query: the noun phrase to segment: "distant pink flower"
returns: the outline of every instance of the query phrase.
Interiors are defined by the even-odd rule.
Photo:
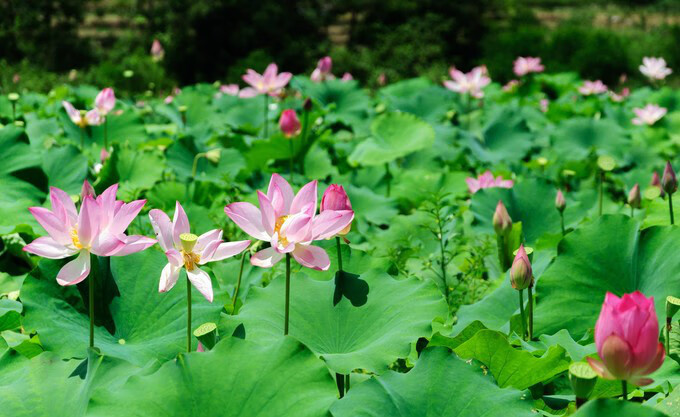
[[[153,60],[157,62],[163,60],[165,51],[163,47],[158,39],[154,39],[151,46],[150,53],[152,57]]]
[[[547,112],[549,107],[549,103],[550,103],[548,99],[541,99],[539,103],[539,107],[541,111],[541,112],[545,113]]]
[[[279,126],[284,135],[289,138],[296,136],[300,133],[301,129],[301,124],[296,113],[294,109],[285,109],[281,114],[279,121]]]
[[[502,176],[494,177],[490,170],[488,170],[481,175],[477,179],[469,177],[465,180],[468,186],[469,191],[474,194],[481,189],[492,188],[512,188],[514,184],[514,180],[504,180]]]
[[[617,92],[611,91],[609,92],[610,96],[610,99],[615,102],[621,102],[627,97],[630,95],[630,90],[628,87],[624,87],[621,91],[620,93],[615,93]]]
[[[15,73],[12,78],[12,82],[15,84],[18,84],[20,82],[21,78],[19,73]]]
[[[100,152],[100,160],[102,163],[106,161],[110,156],[111,155],[109,151],[107,149],[103,148],[102,148]]]
[[[672,69],[668,68],[666,62],[664,58],[644,57],[643,60],[643,65],[640,65],[639,68],[640,72],[652,80],[662,80],[672,73]]]
[[[99,125],[103,123],[103,119],[99,112],[95,109],[91,110],[87,112],[78,110],[70,103],[66,101],[62,101],[62,104],[72,122],[81,128],[84,128],[88,126],[94,126]]]
[[[198,236],[190,234],[190,225],[186,214],[180,203],[177,201],[173,221],[163,211],[156,209],[149,211],[149,217],[153,228],[156,234],[159,244],[164,251],[169,263],[162,269],[159,285],[159,292],[166,292],[173,288],[177,281],[181,270],[184,266],[190,282],[209,302],[213,302],[213,292],[211,280],[208,274],[198,266],[225,259],[243,252],[250,244],[250,240],[231,242],[222,242],[222,229],[215,229]]]
[[[332,68],[332,60],[330,56],[325,56],[318,61],[317,66],[311,75],[310,79],[315,82],[319,82],[335,78],[331,72]]]
[[[632,119],[632,123],[636,125],[641,125],[645,124],[650,126],[654,124],[659,120],[667,113],[667,109],[659,106],[655,104],[649,104],[642,108],[634,108],[633,111],[635,113],[636,117]]]
[[[544,71],[544,67],[541,63],[541,59],[536,57],[518,57],[513,64],[513,70],[516,75],[520,77],[530,73],[539,73]]]
[[[385,73],[383,72],[382,72],[378,75],[377,80],[377,82],[379,86],[383,86],[386,85],[387,81],[387,77]]]
[[[251,69],[248,69],[246,74],[242,76],[244,81],[251,86],[241,90],[239,96],[244,98],[251,97],[262,94],[267,94],[271,96],[277,96],[288,83],[292,77],[291,72],[283,72],[279,74],[277,65],[274,63],[270,63],[267,67],[262,75]]]
[[[506,92],[510,92],[515,90],[519,84],[519,81],[515,79],[514,79],[512,80],[511,80],[506,84],[502,87],[502,90]]]
[[[95,99],[94,105],[96,109],[102,117],[105,117],[108,113],[112,111],[115,106],[116,100],[113,88],[105,88],[99,92]]]
[[[648,385],[654,381],[645,377],[658,369],[663,363],[665,356],[663,344],[659,342],[659,327],[653,297],[647,298],[641,292],[637,291],[631,294],[625,294],[620,298],[611,293],[607,293],[598,319],[595,328],[595,341],[600,360],[587,358],[590,365],[599,376],[606,379],[629,381],[636,385]]]
[[[341,80],[342,81],[348,81],[353,80],[353,77],[351,73],[347,72],[345,72],[342,77]]]
[[[608,90],[606,85],[600,80],[592,81],[586,80],[582,86],[578,90],[581,94],[586,96],[590,95],[594,95],[606,93]]]
[[[236,84],[229,84],[227,85],[221,85],[219,89],[220,93],[232,96],[237,96],[239,93],[239,86]]]
[[[170,104],[174,101],[174,97],[173,95],[169,95],[163,100],[165,104]]]
[[[482,89],[492,81],[488,76],[487,70],[485,66],[474,67],[468,74],[451,67],[449,72],[452,79],[444,81],[444,86],[450,90],[462,94],[469,94],[473,97],[478,98],[482,98],[484,94]]]
[[[61,259],[76,255],[79,256],[62,267],[56,278],[58,283],[63,286],[76,284],[84,280],[90,273],[90,253],[100,256],[122,256],[144,250],[155,243],[154,239],[139,235],[128,236],[124,232],[143,207],[147,200],[137,200],[127,204],[120,200],[116,200],[117,184],[111,186],[95,199],[91,186],[86,181],[83,201],[79,212],[70,196],[66,192],[54,187],[49,188],[52,211],[42,207],[30,207],[29,211],[47,232],[49,237],[39,237],[23,248],[27,252],[51,259]]]
[[[268,268],[280,261],[289,252],[302,266],[318,270],[327,270],[331,264],[325,249],[310,244],[315,240],[324,240],[336,235],[350,224],[354,217],[353,210],[325,210],[317,215],[317,181],[308,182],[295,196],[289,183],[278,174],[273,174],[266,195],[258,190],[259,209],[250,203],[244,202],[232,203],[225,207],[225,214],[245,232],[254,238],[270,243],[271,247],[262,250],[251,256],[251,263],[256,266]]]

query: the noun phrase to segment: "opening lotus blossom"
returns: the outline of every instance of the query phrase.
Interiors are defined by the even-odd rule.
[[[488,170],[476,178],[469,177],[465,180],[468,186],[469,191],[474,194],[481,189],[492,188],[512,188],[514,184],[514,180],[505,180],[500,176],[494,177],[490,170]]]
[[[488,85],[492,80],[488,77],[488,72],[485,66],[479,66],[474,68],[469,73],[464,73],[454,67],[450,68],[449,73],[452,79],[444,81],[444,86],[450,90],[462,94],[469,94],[473,97],[477,98],[481,98],[485,95],[482,89]]]
[[[655,104],[649,104],[642,108],[634,108],[633,111],[635,113],[636,117],[632,119],[632,123],[636,125],[653,125],[659,120],[667,113],[667,109],[659,106]]]
[[[662,80],[672,73],[671,69],[667,67],[667,64],[664,58],[650,57],[643,57],[643,64],[639,66],[640,72],[647,77],[652,80]]]
[[[198,236],[191,233],[188,218],[180,203],[177,201],[173,221],[163,211],[156,209],[150,211],[149,216],[153,228],[156,234],[159,244],[164,251],[169,263],[162,269],[159,285],[159,292],[166,292],[173,288],[177,281],[182,268],[184,268],[190,282],[210,303],[214,299],[212,285],[209,275],[199,267],[210,262],[220,261],[243,252],[250,245],[250,240],[230,242],[223,242],[221,229],[215,229]]]
[[[258,252],[251,257],[251,264],[262,267],[271,267],[282,259],[289,252],[297,262],[306,267],[319,270],[327,270],[331,264],[325,249],[310,244],[314,241],[331,238],[339,233],[349,225],[353,219],[355,213],[351,210],[325,210],[317,215],[317,181],[308,182],[295,196],[289,183],[278,174],[272,174],[267,193],[257,192],[260,209],[247,202],[232,203],[225,207],[225,214],[246,233],[256,239],[269,242],[271,246]]]
[[[541,58],[535,57],[518,57],[513,64],[513,71],[516,75],[521,77],[530,73],[538,73],[543,72],[545,68],[541,63]]]
[[[47,232],[49,236],[38,238],[23,248],[27,252],[51,259],[61,259],[76,255],[79,256],[62,267],[56,278],[58,283],[63,286],[76,284],[84,280],[90,273],[90,254],[101,256],[122,256],[141,251],[154,244],[156,240],[140,235],[127,236],[124,232],[143,207],[147,200],[138,200],[128,203],[116,199],[118,184],[112,185],[96,198],[90,185],[86,182],[83,187],[86,191],[79,212],[70,196],[62,190],[54,187],[50,187],[50,198],[52,210],[41,207],[30,207],[29,211]]]
[[[89,111],[79,110],[74,107],[70,102],[66,101],[62,101],[62,105],[66,111],[70,119],[73,123],[81,128],[84,128],[88,126],[96,126],[102,124],[104,119],[99,112],[95,108]]]
[[[578,90],[581,94],[585,96],[601,94],[606,93],[608,90],[607,86],[600,80],[593,81],[589,80],[585,80],[583,84]]]
[[[275,63],[271,63],[267,67],[262,75],[251,69],[247,69],[247,73],[242,76],[243,80],[251,86],[245,88],[240,91],[239,96],[245,98],[253,97],[262,94],[266,94],[272,96],[276,96],[280,94],[282,90],[288,83],[292,77],[291,72],[286,72],[278,73],[278,68]]]

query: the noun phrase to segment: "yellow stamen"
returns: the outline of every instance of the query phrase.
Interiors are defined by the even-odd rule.
[[[280,230],[282,226],[285,222],[289,216],[287,214],[286,216],[282,216],[277,219],[275,223],[274,232],[275,233],[277,233],[279,238],[279,242],[285,247],[289,245],[289,243],[285,236],[281,234]]]
[[[193,271],[195,267],[200,261],[200,255],[192,252],[186,252],[182,249],[181,253],[183,257],[184,261],[184,265],[187,271]]]
[[[73,227],[70,231],[70,235],[72,240],[73,245],[78,249],[83,249],[83,246],[80,241],[78,235],[77,229]]]

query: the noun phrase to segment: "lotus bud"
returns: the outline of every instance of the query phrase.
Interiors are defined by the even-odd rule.
[[[352,210],[351,202],[342,185],[331,184],[325,191],[321,200],[320,211],[331,210],[335,211],[348,210]],[[345,235],[351,230],[351,223],[337,234],[343,236]]]
[[[296,113],[295,110],[287,109],[282,112],[279,122],[279,126],[284,135],[288,138],[296,136],[300,133],[301,129],[301,125]]]
[[[330,56],[325,56],[319,60],[317,64],[317,68],[324,74],[330,73],[332,68],[332,60]]]
[[[641,196],[639,184],[636,183],[631,189],[628,195],[628,199],[627,201],[630,206],[636,209],[639,209],[641,205]]]
[[[304,101],[303,106],[303,110],[307,112],[311,111],[313,106],[313,104],[310,98],[306,98]]]
[[[555,205],[556,209],[560,212],[564,211],[566,207],[566,202],[563,194],[561,190],[558,190],[557,195],[555,201]]]
[[[660,192],[660,196],[663,198],[665,195],[663,188],[662,189],[660,178],[657,172],[654,172],[651,180],[650,185],[654,186],[658,188]]]
[[[81,201],[84,201],[86,197],[91,196],[89,197],[95,198],[96,194],[94,189],[90,183],[86,180],[85,180],[82,187],[80,197]]]
[[[498,235],[503,235],[508,233],[512,228],[512,220],[506,208],[500,199],[495,210],[492,220],[493,225],[494,229]]]
[[[102,116],[106,115],[115,108],[116,99],[113,88],[105,88],[99,92],[95,99],[95,107]]]
[[[529,260],[523,245],[520,245],[520,247],[511,266],[510,273],[511,284],[514,289],[519,290],[523,290],[531,286],[533,281],[532,268]]]
[[[207,151],[205,154],[206,159],[207,159],[211,162],[216,164],[220,161],[221,153],[221,149],[218,148]]]
[[[190,233],[184,233],[179,235],[182,248],[186,253],[191,253],[197,243],[198,237],[197,235]]]
[[[672,166],[668,161],[664,169],[663,176],[661,182],[662,187],[665,192],[669,194],[673,194],[677,189],[677,181],[675,173]]]
[[[106,148],[102,148],[100,152],[100,162],[103,163],[109,159],[111,155],[111,154]]]

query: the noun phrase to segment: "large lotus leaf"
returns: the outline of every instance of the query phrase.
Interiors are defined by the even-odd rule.
[[[93,396],[88,416],[93,417],[135,416],[146,417],[197,417],[218,415],[224,417],[313,417],[327,415],[328,409],[336,398],[336,388],[326,368],[307,348],[291,338],[283,338],[264,347],[245,340],[230,337],[221,341],[210,352],[184,354],[176,361],[168,362],[158,371],[149,375],[130,378],[122,388]]]
[[[440,292],[431,282],[415,279],[395,280],[386,273],[374,270],[363,274],[359,278],[368,285],[368,295],[362,300],[351,300],[344,296],[338,301],[335,297],[335,280],[319,281],[300,274],[291,278],[290,323],[289,334],[299,340],[324,359],[333,371],[348,375],[353,369],[365,369],[375,372],[383,372],[395,359],[408,357],[411,345],[421,337],[429,337],[432,332],[432,321],[439,318],[443,321],[447,314],[447,307]],[[284,317],[284,277],[279,277],[265,288],[252,288],[237,319],[244,324],[247,339],[264,342],[277,341],[283,333]]]
[[[29,360],[7,353],[0,357],[0,409],[4,415],[16,417],[43,417],[62,416],[77,417],[86,415],[89,398],[95,388],[109,389],[138,369],[123,361],[102,356],[89,349],[87,360],[76,360],[64,361],[51,352],[46,352]]]
[[[655,408],[665,413],[671,417],[680,417],[680,388],[676,386],[672,393],[670,393],[668,397],[662,400]]]
[[[132,108],[126,108],[121,115],[109,114],[106,121],[106,126],[102,125],[91,128],[91,135],[89,139],[103,147],[104,143],[104,130],[106,129],[109,144],[117,143],[122,144],[129,143],[133,145],[139,145],[149,140],[146,131],[144,123],[140,116],[135,113]]]
[[[609,399],[596,399],[598,400],[589,401],[573,415],[576,417],[668,417],[667,415],[653,408],[627,401],[620,401]]]
[[[262,125],[264,118],[264,96],[244,99],[233,96],[224,95],[215,101],[215,106],[220,111],[220,115],[226,123],[236,128],[255,131],[255,129]]]
[[[519,112],[511,109],[507,109],[496,114],[485,127],[483,132],[481,141],[472,135],[467,135],[467,145],[478,160],[493,163],[518,161],[524,157],[533,145],[532,140],[532,135],[529,130],[524,119]]]
[[[360,143],[348,158],[349,164],[368,166],[382,165],[386,163],[405,156],[413,152],[430,147],[434,142],[435,134],[434,130],[430,125],[413,115],[406,113],[400,113],[392,112],[376,118],[371,125],[372,136]]]
[[[397,82],[380,90],[380,95],[387,99],[391,108],[395,110],[413,114],[429,122],[438,122],[444,119],[446,115],[455,105],[455,95],[451,92],[439,86],[435,86],[428,80],[420,78]]]
[[[0,331],[8,330],[12,330],[20,327],[20,316],[22,309],[22,304],[16,300],[6,299],[0,299]]]
[[[0,127],[0,149],[3,149],[0,153],[0,175],[11,173],[26,168],[40,165],[41,160],[40,155],[33,150],[29,144],[29,140],[23,129],[13,126]]]
[[[522,231],[527,244],[532,245],[544,234],[549,233],[557,235],[561,233],[560,218],[559,212],[555,208],[554,202],[557,191],[553,185],[541,180],[530,179],[516,183],[512,189],[498,188],[491,188],[480,190],[472,196],[471,210],[474,215],[476,227],[487,233],[493,233],[492,217],[499,200],[503,201],[513,222],[522,222]],[[595,203],[596,199],[592,198],[581,197],[581,201],[573,201],[571,195],[567,194],[567,208],[564,212],[565,220],[565,227],[573,226],[582,220],[585,213]]]
[[[677,255],[677,243],[680,238],[680,228],[655,226],[641,231],[639,223],[624,215],[605,215],[592,223],[567,235],[560,243],[556,260],[540,277],[536,286],[537,302],[535,314],[535,325],[537,333],[554,333],[564,328],[577,337],[595,325],[606,292],[612,292],[619,296],[639,290],[647,296],[653,296],[661,329],[664,320],[665,300],[668,295],[676,295],[680,284],[680,259]]]
[[[112,357],[121,358],[135,364],[142,365],[152,359],[169,360],[186,347],[186,280],[183,272],[174,288],[166,293],[158,293],[158,282],[161,271],[168,261],[160,251],[150,249],[143,252],[123,257],[111,257],[111,272],[120,293],[119,297],[114,297],[109,308],[115,327],[114,335],[99,325],[95,329],[95,344],[103,353]],[[24,328],[38,331],[41,342],[46,350],[53,351],[63,357],[83,357],[89,336],[89,319],[78,292],[74,287],[60,287],[54,278],[61,263],[42,260],[36,274],[41,277],[30,276],[25,280],[21,293],[25,313]],[[216,321],[219,317],[220,305],[208,303],[197,291],[192,290],[192,324],[194,328],[208,321]]]
[[[489,376],[484,375],[478,364],[465,362],[449,352],[444,347],[426,349],[416,363],[415,367],[407,373],[389,372],[352,387],[347,395],[330,408],[334,417],[366,417],[389,416],[412,417],[476,417],[483,416],[528,417],[532,415],[533,404],[529,396],[515,389],[500,389]]]
[[[624,155],[629,142],[626,138],[624,130],[616,123],[608,119],[574,118],[562,122],[558,125],[553,134],[553,150],[560,159],[572,161],[584,160],[593,150],[613,156],[620,157]]]
[[[496,331],[490,330],[480,330],[470,339],[453,350],[463,359],[474,359],[484,364],[488,368],[498,384],[502,388],[510,386],[519,389],[525,389],[535,384],[548,379],[568,369],[570,361],[566,356],[566,350],[558,345],[550,347],[542,357],[537,357],[526,351],[516,349],[511,346],[504,335]]]
[[[165,165],[162,157],[159,152],[153,151],[139,151],[126,147],[119,150],[116,168],[120,183],[126,183],[126,186],[136,189],[148,189],[161,179],[162,173]]]
[[[331,80],[320,83],[315,83],[304,77],[295,77],[292,84],[296,85],[306,95],[328,108],[333,108],[326,117],[329,122],[342,122],[353,126],[354,127],[368,117],[368,110],[371,106],[370,99],[366,92],[360,89],[356,81]]]
[[[59,188],[71,194],[78,194],[88,173],[88,162],[86,157],[75,147],[71,145],[61,147],[52,147],[44,154],[42,164],[43,170],[48,178],[49,185]]]
[[[0,216],[0,234],[11,233],[17,225],[27,224],[34,228],[39,225],[27,209],[29,206],[40,206],[45,198],[45,193],[28,182],[22,181],[12,176],[0,176],[0,207],[2,207],[2,216]]]

